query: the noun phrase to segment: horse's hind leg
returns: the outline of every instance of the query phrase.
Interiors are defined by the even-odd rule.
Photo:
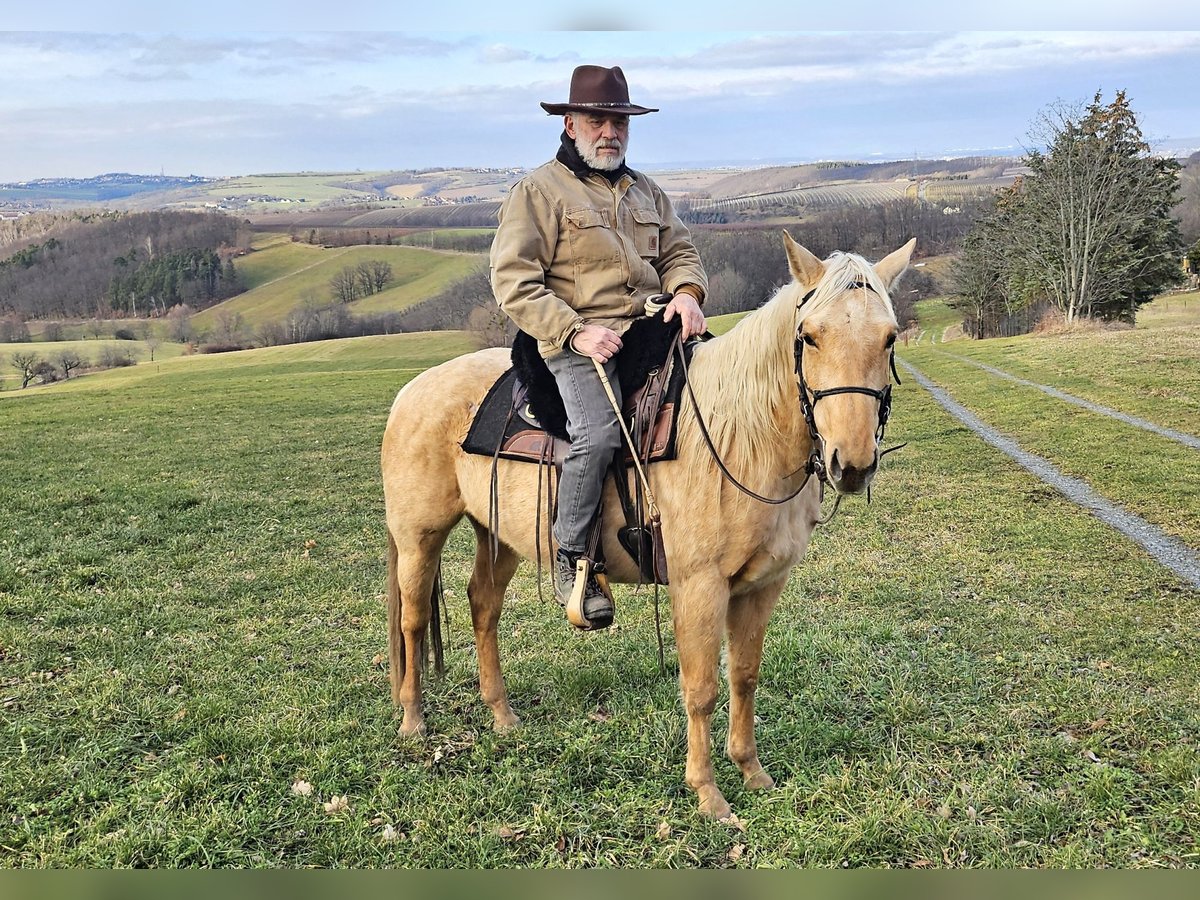
[[[389,662],[393,701],[402,706],[403,712],[400,735],[419,736],[425,733],[421,682],[425,640],[432,613],[432,593],[441,551],[449,532],[447,528],[443,530],[420,530],[396,534],[389,530],[388,561],[388,604]]]
[[[481,699],[492,709],[495,731],[504,732],[520,725],[520,720],[513,712],[509,704],[500,666],[497,631],[505,590],[519,563],[520,557],[504,544],[499,544],[496,559],[492,559],[490,532],[481,525],[473,522],[477,539],[474,567],[468,586],[468,594],[472,616],[479,671]]]
[[[750,594],[731,599],[727,615],[728,647],[728,675],[730,687],[730,704],[729,727],[726,748],[728,756],[741,769],[746,789],[768,789],[774,786],[774,781],[761,764],[758,754],[754,726],[755,716],[755,694],[761,665],[763,642],[768,621],[783,586],[782,581]]]

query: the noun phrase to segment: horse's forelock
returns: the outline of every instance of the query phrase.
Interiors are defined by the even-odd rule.
[[[887,289],[871,264],[856,254],[836,252],[825,261],[826,271],[811,296],[803,305],[800,311],[800,319],[822,310],[844,294],[854,282],[865,282],[894,318],[894,310]]]

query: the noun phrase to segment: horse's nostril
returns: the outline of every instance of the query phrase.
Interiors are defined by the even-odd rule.
[[[837,449],[835,448],[832,453],[829,465],[829,472],[832,477],[836,479],[840,478],[842,474],[842,467],[838,457]]]

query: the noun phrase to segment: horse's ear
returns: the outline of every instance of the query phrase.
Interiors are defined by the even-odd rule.
[[[783,230],[785,245],[790,272],[799,284],[806,286],[814,286],[819,282],[825,271],[823,263],[805,248],[794,240],[788,231]]]
[[[915,236],[902,247],[890,254],[874,266],[875,271],[885,286],[890,290],[895,283],[907,268],[916,243]]]

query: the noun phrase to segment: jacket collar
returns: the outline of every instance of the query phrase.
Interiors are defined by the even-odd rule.
[[[595,169],[588,165],[579,154],[574,141],[564,129],[561,136],[561,145],[555,158],[583,181],[594,173],[600,175],[613,184],[617,184],[623,176],[627,175],[636,182],[636,174],[623,162],[617,169],[609,171]]]

